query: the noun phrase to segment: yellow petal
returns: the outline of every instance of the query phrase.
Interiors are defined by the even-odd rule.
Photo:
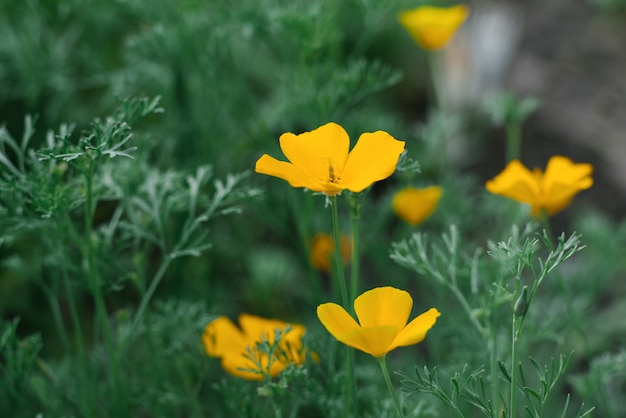
[[[434,325],[437,319],[440,315],[440,312],[434,308],[431,309],[412,320],[396,337],[392,344],[391,349],[401,346],[406,346],[416,344],[420,342],[425,338],[427,333]]]
[[[222,357],[221,366],[225,370],[231,375],[249,380],[262,380],[263,377],[262,373],[257,373],[253,370],[259,370],[260,368],[255,365],[254,362],[244,356],[242,352],[241,354],[233,354]]]
[[[306,354],[302,344],[302,338],[307,330],[303,325],[295,324],[289,324],[289,331],[284,334],[281,338],[280,345],[281,352],[277,353],[277,356],[280,361],[285,364],[294,363],[297,365],[303,364],[305,360]]]
[[[209,323],[206,327],[202,337],[203,344],[208,355],[214,357],[219,357],[231,353],[241,353],[245,348],[247,344],[246,340],[239,329],[226,317],[222,316]]]
[[[280,161],[266,154],[265,154],[256,162],[255,171],[258,173],[273,176],[288,181],[291,186],[296,188],[301,187],[307,188],[314,191],[321,191],[322,187],[319,181],[307,175],[292,164],[288,162]]]
[[[276,377],[286,367],[286,363],[279,361],[275,359],[268,370],[268,357],[265,353],[261,353],[253,351],[249,353],[237,355],[228,355],[223,357],[221,363],[224,370],[234,376],[250,380],[264,380],[264,373],[271,375],[269,377]],[[249,358],[250,355],[255,356],[255,361]]]
[[[271,343],[274,341],[275,332],[277,329],[284,330],[288,324],[279,320],[265,318],[243,313],[239,315],[238,320],[241,328],[249,343],[252,345],[265,339]]]
[[[376,357],[380,357],[384,355],[392,349],[392,343],[399,330],[394,326],[388,325],[369,328],[362,328],[356,329],[341,335],[337,339],[342,343]]]
[[[512,160],[501,173],[491,180],[486,182],[486,189],[492,193],[508,197],[523,203],[536,204],[540,199],[540,188],[539,181],[535,175],[531,172],[517,160]]]
[[[408,292],[388,286],[375,288],[365,292],[355,299],[354,305],[356,314],[362,328],[368,328],[384,326],[392,326],[399,331],[403,329],[407,322],[414,302]]]
[[[532,206],[532,215],[540,219],[543,215],[543,210],[545,210],[546,215],[551,216],[561,211],[570,205],[573,199],[573,195],[572,197],[562,199],[560,200],[550,199],[545,202],[540,206]]]
[[[334,303],[327,303],[317,306],[317,314],[320,321],[332,336],[339,340],[339,336],[360,328],[358,323],[352,318],[344,308]]]
[[[593,183],[591,176],[593,170],[593,166],[587,163],[579,164],[573,163],[569,158],[561,156],[553,156],[548,162],[542,184],[543,190],[548,200],[557,202],[571,199],[574,195],[580,191],[591,187]]]
[[[463,23],[469,15],[469,8],[464,5],[458,5],[447,8],[443,8],[428,6],[422,6],[412,10],[401,12],[399,16],[399,21],[422,48],[430,50],[434,50],[439,49],[445,46]]]
[[[397,140],[383,130],[371,133],[365,133],[361,135],[357,143],[349,155],[343,171],[340,178],[340,183],[343,187],[348,189],[353,192],[360,192],[369,186],[374,182],[387,178],[394,172],[400,155],[404,151],[405,142]]]
[[[392,203],[393,210],[401,219],[413,226],[417,226],[424,222],[435,210],[442,195],[442,189],[438,186],[432,186],[427,188],[421,189],[410,187],[400,190],[394,197]]]
[[[330,122],[312,131],[296,135],[292,133],[286,133],[280,136],[280,146],[283,152],[290,162],[307,176],[322,184],[327,183],[340,175],[343,170],[347,160],[350,143],[349,137],[345,130],[338,124]]]

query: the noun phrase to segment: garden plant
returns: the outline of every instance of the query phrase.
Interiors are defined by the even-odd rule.
[[[541,108],[541,97],[527,97],[503,88],[467,96],[451,88],[451,58],[461,53],[473,18],[491,2],[356,0],[185,0],[5,0],[0,2],[0,417],[355,417],[626,418],[625,277],[626,222],[609,217],[589,194],[605,186],[595,172],[601,161],[564,149],[544,154],[540,164],[529,158],[524,126]]]

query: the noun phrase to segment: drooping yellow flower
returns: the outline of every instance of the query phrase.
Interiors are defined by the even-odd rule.
[[[401,190],[395,194],[392,203],[392,207],[395,213],[403,220],[411,225],[416,226],[421,224],[435,211],[442,194],[442,188],[438,186],[432,186],[422,189],[408,187]]]
[[[318,233],[313,239],[311,244],[310,261],[314,268],[322,272],[329,272],[331,264],[331,257],[334,257],[335,252],[334,239],[332,235],[322,233]],[[340,248],[342,259],[344,265],[348,263],[350,259],[352,246],[351,239],[347,236],[340,236]]]
[[[399,21],[422,48],[429,50],[435,50],[443,48],[453,36],[469,15],[469,8],[464,5],[457,5],[452,7],[444,8],[429,6],[422,6],[415,9],[401,12],[399,16]]]
[[[365,292],[355,299],[354,308],[359,322],[355,321],[351,315],[342,307],[334,303],[326,303],[318,306],[317,313],[319,319],[333,337],[342,343],[378,358],[383,356],[398,347],[416,344],[422,341],[441,313],[435,307],[418,316],[407,324],[408,319],[414,302],[408,292],[391,287],[378,287]]]
[[[545,173],[536,167],[532,172],[517,160],[511,161],[500,174],[486,183],[486,189],[492,193],[508,197],[519,202],[530,204],[533,216],[541,217],[544,209],[548,217],[562,210],[568,206],[576,194],[582,190],[590,188],[593,184],[592,174],[593,166],[587,163],[575,163],[565,156],[552,156],[548,162]]]
[[[279,320],[263,318],[247,314],[241,314],[238,319],[241,329],[237,328],[227,317],[220,317],[207,324],[202,339],[206,351],[209,356],[221,358],[221,365],[227,372],[235,376],[250,380],[262,380],[268,377],[276,377],[288,364],[293,363],[299,365],[305,361],[305,355],[301,340],[306,328],[302,325],[288,324]],[[280,330],[281,336],[278,344],[278,348],[271,357],[265,352],[258,349],[257,344],[267,341],[270,345],[274,344],[276,330]]]
[[[255,172],[277,177],[287,181],[292,187],[305,188],[331,196],[339,194],[345,189],[355,192],[360,192],[375,182],[389,177],[395,170],[398,159],[404,148],[404,142],[395,139],[384,131],[362,134],[354,148],[349,153],[350,141],[349,136],[341,126],[331,122],[311,131],[296,135],[292,133],[284,133],[279,139],[281,149],[289,161],[281,161],[265,154],[256,163]]]

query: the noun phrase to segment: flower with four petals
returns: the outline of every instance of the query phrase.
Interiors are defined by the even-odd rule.
[[[387,178],[394,172],[400,155],[403,151],[405,143],[397,140],[387,133],[383,131],[362,134],[353,149],[349,152],[350,142],[348,134],[340,125],[330,122],[312,131],[296,135],[292,133],[285,133],[279,137],[281,150],[289,161],[280,161],[266,154],[260,157],[255,166],[255,172],[280,178],[287,181],[292,187],[308,189],[315,192],[321,192],[329,196],[339,195],[344,189],[357,193],[362,191],[375,182]]]
[[[365,292],[355,299],[354,307],[359,323],[342,307],[334,303],[326,303],[318,306],[317,311],[318,318],[331,335],[342,343],[378,358],[384,357],[387,353],[398,347],[416,344],[422,341],[435,323],[440,314],[437,309],[432,308],[418,316],[407,324],[412,309],[413,301],[409,293],[405,291],[391,287],[378,287]]]
[[[203,334],[202,339],[206,351],[209,356],[221,358],[221,364],[224,370],[235,376],[250,380],[260,380],[276,377],[290,363],[301,365],[304,361],[306,356],[302,345],[302,337],[306,331],[304,325],[288,324],[279,320],[264,318],[247,314],[241,314],[238,319],[241,329],[237,327],[226,317],[218,317],[207,325]],[[280,335],[280,339],[271,357],[264,350],[260,350],[257,345],[267,343],[274,346],[277,331]]]
[[[593,166],[587,163],[575,163],[565,156],[553,156],[548,163],[544,174],[538,167],[531,172],[518,160],[511,161],[500,174],[491,180],[486,182],[486,188],[489,192],[507,197],[531,206],[532,216],[541,217],[543,212],[548,216],[554,215],[568,206],[578,192],[590,188],[593,184],[592,174]]]

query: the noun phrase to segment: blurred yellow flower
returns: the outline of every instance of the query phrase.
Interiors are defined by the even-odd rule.
[[[247,314],[241,314],[238,319],[241,329],[237,328],[226,316],[219,317],[208,324],[201,338],[208,356],[221,358],[221,365],[227,372],[235,376],[250,380],[262,380],[268,377],[276,377],[288,364],[293,363],[299,365],[305,361],[305,355],[301,340],[306,328],[302,325],[288,324],[279,320],[263,318]],[[274,345],[276,330],[280,330],[280,339],[277,348],[271,357],[257,347],[257,344],[265,342]]]
[[[395,213],[403,220],[411,225],[416,226],[421,224],[435,211],[442,194],[442,188],[438,186],[432,186],[422,189],[408,187],[401,190],[395,194],[392,203],[392,207]]]
[[[344,344],[379,358],[398,347],[416,344],[422,341],[441,313],[435,307],[418,316],[407,324],[408,319],[414,302],[408,292],[391,287],[378,287],[365,292],[355,299],[354,307],[358,321],[358,324],[344,308],[334,303],[326,303],[318,306],[317,313],[319,319],[333,337]]]
[[[322,272],[329,272],[330,270],[331,257],[334,257],[335,252],[334,239],[332,235],[322,233],[318,233],[313,239],[311,244],[310,261],[314,268]],[[350,261],[352,246],[351,239],[347,236],[340,236],[340,247],[342,259],[344,265]]]
[[[296,135],[292,133],[284,133],[279,139],[281,149],[289,161],[281,161],[265,154],[256,162],[255,172],[277,177],[287,181],[293,187],[302,187],[331,196],[339,194],[345,189],[355,192],[360,192],[375,182],[387,178],[395,171],[396,165],[405,143],[397,140],[383,130],[370,133],[363,133],[353,149],[349,153],[350,141],[349,136],[341,126],[331,122],[311,131]]]
[[[563,156],[552,156],[549,161],[545,173],[536,167],[532,172],[517,160],[511,161],[500,174],[491,180],[486,182],[486,188],[489,192],[511,198],[519,202],[526,203],[531,206],[532,214],[536,217],[541,217],[544,210],[550,216],[566,208],[579,191],[590,188],[593,184],[592,174],[593,166],[587,163],[578,164]]]
[[[400,22],[419,45],[423,48],[429,50],[435,50],[443,48],[453,36],[469,15],[469,8],[464,5],[457,5],[452,7],[444,8],[429,6],[421,6],[414,9],[401,12],[399,16]]]

